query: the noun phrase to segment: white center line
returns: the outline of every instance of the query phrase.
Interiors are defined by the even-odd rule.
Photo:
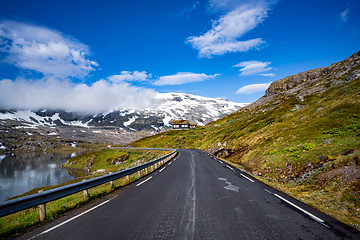
[[[171,165],[172,162],[169,162],[168,165]]]
[[[152,178],[152,176],[143,181],[137,184],[136,186],[140,186],[142,184],[146,182]]]
[[[167,167],[163,167],[163,168],[158,171],[161,172]]]
[[[110,199],[106,201],[86,211],[65,221],[51,228],[46,230],[39,234],[31,238],[31,239],[34,238],[38,237],[55,229],[75,219],[95,209],[105,204],[111,200],[113,199]]]
[[[296,205],[293,203],[280,196],[276,194],[273,195],[279,198],[285,202],[296,208],[306,214],[312,218],[316,221],[322,223],[324,223],[324,220],[321,219],[312,214]]]
[[[242,174],[239,174],[248,180],[252,182],[255,182],[253,180]]]

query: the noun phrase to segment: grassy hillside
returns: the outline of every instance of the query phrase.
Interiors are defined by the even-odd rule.
[[[82,154],[78,156],[71,158],[65,163],[61,166],[70,170],[83,172],[88,173],[96,173],[97,170],[104,170],[108,172],[114,172],[119,171],[142,164],[149,161],[153,160],[159,157],[167,154],[172,151],[153,150],[119,149],[102,149],[100,150]]]
[[[194,130],[174,130],[136,141],[131,145],[145,147],[199,148],[240,166],[257,176],[262,180],[282,190],[303,201],[308,203],[348,224],[360,229],[360,81],[359,76],[360,54],[356,53],[350,58],[325,69],[311,71],[280,80],[271,85],[277,89],[277,93],[262,98],[255,103],[208,125]],[[321,71],[321,75],[315,75]]]

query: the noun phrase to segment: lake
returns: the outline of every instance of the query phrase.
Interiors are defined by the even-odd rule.
[[[16,156],[4,155],[0,155],[0,203],[11,197],[16,196],[36,188],[46,186],[59,184],[77,178],[71,175],[68,171],[59,167],[60,165],[64,163],[70,158],[70,154],[58,154],[43,153],[39,154],[17,154]]]

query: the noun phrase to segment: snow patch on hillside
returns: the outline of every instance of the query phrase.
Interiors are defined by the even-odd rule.
[[[126,127],[130,126],[134,121],[135,123],[135,120],[139,117],[135,116],[134,116],[127,121],[122,124]]]

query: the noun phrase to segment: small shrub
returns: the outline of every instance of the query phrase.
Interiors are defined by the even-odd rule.
[[[360,124],[352,124],[348,126],[347,129],[351,131],[356,133],[356,135],[360,135]]]
[[[284,148],[280,150],[281,153],[288,154],[288,156],[292,157],[299,158],[302,151],[299,147],[296,147],[292,148]]]
[[[307,185],[314,185],[315,183],[315,181],[311,178],[307,178],[305,182]]]
[[[354,194],[350,192],[347,192],[343,194],[340,200],[340,201],[344,202],[342,201],[347,201],[354,202],[357,207],[359,207],[360,205],[360,199],[357,198]]]
[[[324,130],[323,129],[322,134],[334,136],[340,136],[340,130],[337,128],[331,128],[333,129]]]
[[[277,153],[277,151],[275,150],[270,150],[266,152],[265,151],[264,155],[273,155]]]
[[[316,146],[312,143],[306,143],[308,144],[304,144],[302,147],[302,149],[307,151],[311,150]]]

